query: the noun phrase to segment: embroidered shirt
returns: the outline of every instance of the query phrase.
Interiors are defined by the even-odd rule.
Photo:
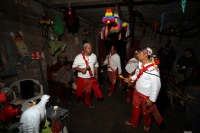
[[[86,60],[88,61],[88,65],[89,65],[91,70],[93,74],[93,78],[95,73],[94,71],[94,67],[98,67],[99,66],[97,60],[96,55],[92,53],[90,56],[85,56]],[[78,66],[80,68],[86,68],[86,65],[84,60],[82,54],[78,54],[75,58],[73,63],[72,68],[74,68]],[[91,77],[88,70],[87,72],[86,70],[86,74],[81,73],[83,72],[78,72],[78,77],[85,78],[89,78]]]
[[[125,68],[126,71],[130,74],[135,71],[135,70],[138,66],[139,61],[135,58],[131,58],[128,62]]]
[[[153,66],[150,67],[144,72],[143,73],[140,77],[136,83],[136,87],[137,91],[144,95],[149,96],[149,98],[152,102],[156,102],[156,100],[158,96],[160,90],[161,84],[160,78],[159,69]],[[130,78],[134,81],[137,77],[137,73],[138,75],[139,73],[142,68],[141,63],[139,63],[138,69],[137,67],[135,74]],[[149,62],[149,64],[145,64],[144,66],[146,66],[150,64]]]

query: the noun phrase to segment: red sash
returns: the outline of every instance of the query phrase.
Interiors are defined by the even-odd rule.
[[[93,76],[91,69],[90,68],[89,73],[91,77],[91,79],[93,83],[93,90],[96,98],[100,99],[104,98],[103,97],[102,93],[99,88],[98,82]],[[88,62],[85,58],[84,54],[82,53],[83,58],[87,67],[88,65],[89,67]]]
[[[110,53],[108,57],[108,62],[109,68],[113,71],[115,70],[110,66],[110,62],[109,58],[111,58]]]
[[[163,119],[158,110],[156,104],[152,104],[154,105],[151,107],[151,112],[157,123],[159,126],[163,121]],[[142,68],[137,76],[136,80],[133,82],[136,83],[143,73],[144,72],[150,67],[155,65],[153,64],[151,64],[147,66]]]
[[[143,73],[144,72],[150,67],[155,65],[154,64],[150,64],[145,67],[142,67],[142,68],[137,76],[135,81],[134,82],[135,85],[136,83]]]

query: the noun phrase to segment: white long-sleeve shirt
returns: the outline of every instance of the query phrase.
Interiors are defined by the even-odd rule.
[[[136,58],[131,58],[128,62],[125,68],[126,71],[130,74],[135,71],[135,70],[138,66],[139,62]]]
[[[149,98],[152,102],[156,102],[161,86],[160,78],[159,69],[153,66],[150,67],[144,72],[143,73],[137,81],[136,83],[136,87],[137,91],[144,95],[149,96]],[[133,81],[136,80],[137,76],[142,68],[141,65],[141,63],[139,63],[139,66],[137,68],[135,73],[131,78]],[[143,65],[146,66],[150,64],[148,64]]]
[[[112,55],[110,54],[107,56],[104,62],[104,65],[108,64],[108,59],[109,61],[110,64],[109,64],[111,68],[108,68],[108,71],[112,71],[117,69],[118,67],[118,74],[121,74],[122,72],[121,65],[120,56],[116,53]]]
[[[90,56],[85,56],[85,58],[88,62],[88,66],[89,65],[92,72],[94,78],[95,71],[94,73],[94,68],[99,66],[98,64],[96,55],[92,53]],[[76,56],[73,63],[72,68],[74,68],[78,66],[80,68],[86,68],[86,64],[83,58],[82,54],[80,54]],[[78,77],[85,78],[89,78],[91,77],[88,70],[87,70],[85,74],[81,73],[83,72],[78,72]]]

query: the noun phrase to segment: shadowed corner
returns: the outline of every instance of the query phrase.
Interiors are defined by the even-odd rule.
[[[164,122],[162,122],[159,126],[160,129],[162,130],[167,129],[167,128]]]

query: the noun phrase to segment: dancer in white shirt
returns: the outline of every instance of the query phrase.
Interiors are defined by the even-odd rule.
[[[125,69],[127,72],[128,73],[127,78],[128,78],[134,75],[135,71],[138,66],[139,62],[138,59],[137,55],[138,57],[138,51],[135,51],[135,53],[134,58],[131,58],[128,62],[125,68]],[[131,82],[132,83],[128,83],[128,86],[126,100],[127,102],[131,102],[130,101],[132,97],[133,91],[133,83]]]
[[[108,75],[110,83],[110,91],[108,95],[109,96],[111,96],[113,94],[116,82],[116,79],[118,75],[117,74],[117,73],[120,74],[122,73],[121,66],[120,56],[118,55],[116,51],[116,47],[115,46],[111,46],[111,49],[109,55],[107,56],[105,62],[104,60],[104,65],[106,65],[107,63],[108,67]]]
[[[80,54],[76,56],[72,66],[74,70],[78,71],[77,87],[76,94],[77,97],[79,101],[79,105],[82,105],[83,97],[84,99],[85,105],[89,107],[90,108],[94,108],[94,107],[91,103],[91,90],[93,89],[94,92],[96,97],[101,99],[103,96],[99,89],[97,81],[98,79],[98,64],[97,60],[96,55],[92,53],[92,47],[90,43],[85,43],[84,46],[83,53]]]
[[[157,123],[160,124],[163,120],[158,111],[154,102],[156,102],[160,89],[161,85],[159,72],[158,68],[154,66],[150,59],[153,54],[152,49],[148,48],[143,49],[139,51],[138,58],[141,63],[139,63],[139,67],[137,68],[135,73],[132,77],[128,78],[125,78],[124,81],[127,82],[134,81],[136,84],[136,88],[134,89],[133,96],[133,100],[132,105],[133,103],[132,112],[132,116],[131,121],[126,121],[124,122],[128,125],[132,125],[131,126],[137,129],[140,118],[141,111],[144,119],[144,130],[147,131],[151,128],[150,127],[152,121],[151,117],[151,113],[152,113]]]

